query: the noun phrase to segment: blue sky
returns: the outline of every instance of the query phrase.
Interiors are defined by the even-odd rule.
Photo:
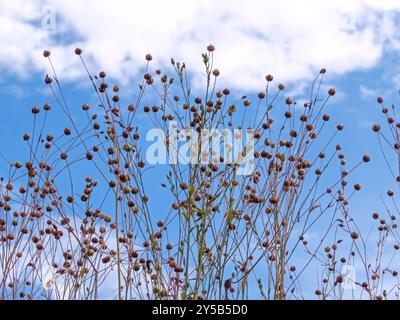
[[[29,109],[34,105],[42,105],[50,96],[42,81],[45,74],[51,71],[42,54],[43,49],[49,49],[71,103],[79,105],[89,100],[92,94],[83,69],[73,51],[76,46],[82,47],[92,72],[104,69],[122,85],[127,99],[134,97],[138,76],[143,69],[145,53],[152,52],[157,66],[168,69],[171,56],[186,62],[191,73],[193,87],[201,89],[201,65],[200,54],[208,43],[212,43],[217,47],[215,64],[221,72],[220,85],[231,87],[238,96],[255,93],[263,88],[265,74],[272,73],[276,80],[288,84],[287,94],[299,99],[307,93],[307,86],[322,66],[328,69],[326,87],[335,86],[338,94],[328,107],[334,121],[344,123],[346,127],[341,143],[350,151],[348,157],[366,153],[371,154],[377,167],[382,167],[383,161],[378,150],[377,140],[370,130],[372,124],[381,120],[379,109],[375,102],[378,95],[384,96],[386,101],[396,103],[400,84],[398,61],[400,41],[397,30],[400,23],[400,4],[394,1],[339,1],[333,4],[325,1],[307,1],[307,5],[293,1],[285,1],[278,4],[272,1],[251,1],[245,5],[234,1],[231,6],[223,2],[218,5],[196,1],[190,4],[180,1],[174,1],[162,4],[152,2],[118,1],[112,4],[106,1],[87,1],[83,4],[72,1],[47,2],[43,1],[0,1],[0,39],[3,44],[0,56],[0,68],[2,75],[0,82],[0,105],[2,112],[0,123],[4,138],[0,143],[3,151],[12,147],[17,155],[20,146],[15,144],[15,135],[21,135],[30,121]],[[383,194],[388,183],[382,179],[362,190],[365,197],[379,190]],[[361,180],[367,181],[366,172],[359,174]]]
[[[95,101],[83,69],[74,53],[75,46],[83,48],[89,67],[93,73],[103,69],[122,87],[123,98],[127,103],[135,97],[138,79],[143,67],[145,54],[151,52],[158,66],[167,70],[171,56],[188,63],[194,89],[201,89],[201,54],[210,42],[217,47],[215,64],[221,72],[219,86],[229,86],[239,97],[244,94],[253,96],[263,88],[265,74],[272,73],[277,81],[288,84],[287,94],[299,100],[307,94],[308,85],[323,66],[328,69],[326,88],[335,87],[338,93],[329,104],[328,111],[335,123],[343,123],[346,129],[337,141],[343,145],[349,163],[355,163],[365,154],[371,155],[373,162],[357,170],[351,181],[362,183],[363,188],[352,201],[353,215],[369,224],[371,212],[382,210],[381,199],[376,195],[385,194],[389,186],[394,187],[381,154],[377,140],[371,129],[372,123],[382,123],[380,108],[376,103],[376,97],[381,94],[388,103],[398,103],[400,84],[399,49],[400,5],[398,1],[367,0],[349,1],[266,1],[189,1],[145,1],[69,1],[12,1],[0,0],[0,40],[2,44],[0,52],[0,133],[0,152],[13,162],[27,153],[20,137],[31,125],[31,106],[41,106],[52,99],[43,82],[44,75],[51,72],[42,54],[44,49],[49,49],[67,94],[70,105],[79,107],[85,102]],[[56,117],[50,125],[57,129],[56,121],[64,121]],[[0,169],[6,168],[6,163],[0,159]]]

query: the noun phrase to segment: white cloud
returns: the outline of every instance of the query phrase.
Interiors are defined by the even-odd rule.
[[[367,87],[363,85],[362,84],[359,88],[361,96],[364,100],[371,101],[372,99],[376,99],[380,94],[380,92],[376,89]]]
[[[57,16],[57,29],[53,31],[43,29],[41,25],[43,1],[14,1],[0,0],[0,39],[2,46],[0,53],[0,66],[21,76],[27,76],[31,70],[48,70],[41,53],[44,48],[50,48],[62,77],[74,78],[83,71],[72,51],[77,44],[83,48],[94,67],[104,69],[125,80],[135,78],[144,62],[144,54],[152,52],[157,64],[167,66],[172,56],[185,61],[190,69],[199,74],[201,70],[200,54],[210,42],[216,46],[216,65],[221,71],[224,82],[228,85],[245,89],[259,89],[266,73],[272,73],[280,80],[290,82],[309,80],[324,66],[333,74],[341,75],[351,71],[373,67],[378,63],[385,50],[394,50],[399,47],[399,39],[395,37],[400,6],[398,1],[357,0],[353,1],[322,1],[318,0],[300,1],[289,0],[275,1],[266,0],[230,1],[226,0],[216,1],[143,1],[68,0],[54,2]]]

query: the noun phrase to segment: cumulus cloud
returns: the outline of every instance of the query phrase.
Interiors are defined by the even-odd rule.
[[[369,101],[372,99],[376,99],[379,95],[380,93],[378,90],[361,85],[359,88],[360,94],[363,99]]]
[[[134,79],[143,65],[144,55],[150,51],[160,67],[167,66],[171,56],[184,61],[197,76],[201,71],[200,54],[210,42],[216,46],[216,65],[221,71],[227,85],[248,90],[258,89],[266,73],[271,73],[281,80],[293,83],[311,79],[322,67],[326,67],[331,74],[340,75],[356,70],[371,68],[379,62],[385,52],[398,49],[400,43],[396,31],[400,9],[400,2],[388,0],[323,1],[317,0],[300,1],[290,0],[206,1],[202,0],[190,1],[177,0],[163,1],[146,1],[66,0],[54,2],[57,22],[55,30],[48,30],[42,26],[44,1],[0,0],[0,40],[3,45],[0,54],[0,68],[24,77],[32,71],[45,71],[47,66],[41,55],[43,49],[50,48],[58,68],[65,78],[74,78],[82,73],[73,53],[74,46],[81,46],[93,67],[104,69],[125,80]]]

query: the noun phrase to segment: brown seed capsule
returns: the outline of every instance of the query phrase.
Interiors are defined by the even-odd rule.
[[[278,86],[278,89],[281,91],[285,89],[285,85],[282,83],[281,82]]]
[[[334,96],[336,93],[336,89],[332,88],[331,87],[328,91],[329,96]]]
[[[284,115],[286,118],[291,118],[292,117],[292,113],[290,111],[286,111]]]
[[[377,100],[378,103],[381,104],[384,102],[383,98],[382,97],[378,97]]]
[[[220,75],[220,71],[217,69],[216,68],[213,72],[213,74],[216,78],[217,77]]]
[[[370,161],[370,157],[368,155],[364,155],[362,159],[365,163],[368,163]]]
[[[43,56],[46,58],[48,58],[50,55],[51,54],[49,50],[44,50],[43,52]]]
[[[75,50],[75,54],[77,55],[81,55],[83,51],[81,50],[83,49],[77,48]]]
[[[354,240],[358,239],[359,235],[357,232],[352,232],[351,234],[351,238]]]
[[[289,105],[293,104],[293,100],[289,97],[285,99],[287,100],[285,101],[287,105]]]
[[[110,262],[111,261],[111,257],[109,256],[104,257],[102,259],[102,263],[106,264]]]
[[[46,75],[45,80],[46,85],[47,84],[51,84],[53,80],[52,77],[51,77],[48,75]]]
[[[306,114],[305,116],[304,114],[300,116],[300,121],[305,122],[309,119],[308,118]]]
[[[375,132],[379,132],[381,127],[380,126],[379,124],[374,124],[372,128],[373,131]]]
[[[269,201],[270,203],[275,205],[276,204],[278,203],[278,197],[274,196],[270,198]]]
[[[160,220],[160,221],[157,222],[157,226],[161,228],[164,227],[164,222]]]
[[[211,44],[207,46],[207,50],[210,52],[216,51],[215,50],[215,49],[214,45],[211,45]]]
[[[153,59],[151,54],[146,54],[145,58],[147,61],[151,61]]]
[[[311,124],[307,124],[306,126],[306,130],[310,132],[311,131],[313,130],[313,125]]]
[[[114,92],[116,93],[120,91],[120,89],[118,85],[114,85],[113,89],[113,93]]]
[[[89,110],[89,106],[87,103],[83,104],[82,109],[82,110],[86,111]]]
[[[266,77],[266,81],[269,82],[273,81],[273,76],[270,74],[269,73]]]
[[[188,187],[186,183],[182,183],[181,182],[180,187],[182,190],[186,190]]]
[[[252,103],[248,100],[246,100],[243,102],[244,106],[249,107],[251,104]]]

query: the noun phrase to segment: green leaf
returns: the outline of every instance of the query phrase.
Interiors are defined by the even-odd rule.
[[[209,200],[209,203],[212,203],[219,198],[219,197],[222,193],[222,191],[220,192]]]
[[[193,195],[195,190],[194,185],[191,185],[189,189],[189,195]]]
[[[247,275],[243,280],[241,285],[242,293],[243,298],[245,294],[245,292],[247,281]]]
[[[228,213],[227,221],[229,225],[233,220],[234,216],[234,212],[232,211]]]
[[[200,213],[200,215],[204,216],[205,215],[205,211],[195,205],[194,206],[195,210],[199,213]]]

